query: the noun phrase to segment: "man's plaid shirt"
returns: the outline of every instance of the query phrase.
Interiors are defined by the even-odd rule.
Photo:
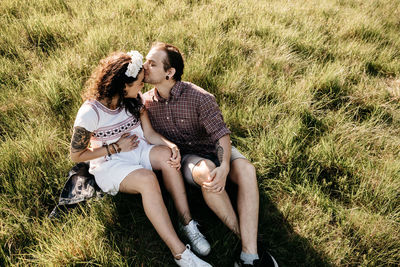
[[[154,88],[143,95],[143,100],[153,127],[156,131],[180,147],[181,154],[189,154],[208,155],[214,153],[216,149],[215,144],[223,136],[231,133],[224,122],[223,117],[214,96],[203,89],[191,83],[178,81],[171,90],[169,99],[162,98]]]

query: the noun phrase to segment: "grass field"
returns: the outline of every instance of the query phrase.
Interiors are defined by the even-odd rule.
[[[397,0],[340,0],[278,1],[270,0],[216,1],[208,0],[154,1],[1,0],[0,8],[0,266],[161,266],[174,264],[168,248],[164,245],[145,216],[139,196],[119,195],[89,202],[58,220],[51,221],[47,217],[57,201],[68,171],[73,165],[69,158],[69,144],[75,115],[82,101],[80,97],[85,82],[98,61],[112,51],[137,49],[145,55],[153,41],[162,41],[175,44],[185,53],[186,65],[183,79],[199,85],[215,95],[232,134],[233,143],[256,165],[261,196],[260,219],[260,239],[270,250],[282,266],[398,266],[400,261],[400,6]],[[215,266],[232,266],[239,241],[218,220],[199,198],[198,192],[190,192],[189,200],[194,215],[204,227],[204,233],[212,244],[212,253],[205,259]],[[176,212],[170,199],[165,195],[166,203],[176,226]]]

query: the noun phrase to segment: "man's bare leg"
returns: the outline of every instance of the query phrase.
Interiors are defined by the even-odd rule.
[[[249,254],[257,254],[257,238],[258,226],[259,204],[259,194],[255,168],[247,159],[236,159],[231,163],[230,178],[232,181],[238,185],[238,191],[237,204],[240,223],[240,229],[242,244],[242,251]]]
[[[223,223],[237,235],[240,237],[240,231],[237,217],[235,213],[228,195],[225,189],[218,193],[210,192],[202,188],[203,197],[206,203],[215,214],[220,218]],[[193,166],[192,174],[195,182],[200,185],[204,182],[210,182],[210,172],[216,167],[215,164],[208,160],[201,160],[194,168]]]

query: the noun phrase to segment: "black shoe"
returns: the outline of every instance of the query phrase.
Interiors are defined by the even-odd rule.
[[[278,267],[278,263],[277,262],[274,258],[269,252],[265,251],[262,254],[260,259],[256,261],[258,261],[258,263],[253,264],[256,266],[274,267]]]
[[[240,258],[239,260],[235,262],[234,267],[256,266],[259,267],[278,267],[278,264],[271,254],[269,252],[265,251],[261,256],[261,258],[253,261],[253,264],[244,264],[242,260]]]

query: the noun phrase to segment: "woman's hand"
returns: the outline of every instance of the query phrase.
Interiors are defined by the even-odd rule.
[[[167,161],[170,166],[179,170],[181,166],[181,157],[180,152],[177,146],[175,145],[174,145],[170,147],[172,153],[171,157],[169,161]]]
[[[127,152],[132,150],[138,147],[140,140],[138,140],[138,136],[137,135],[133,135],[131,136],[127,133],[126,133],[121,136],[121,138],[115,143],[118,145],[121,150],[121,152]]]

